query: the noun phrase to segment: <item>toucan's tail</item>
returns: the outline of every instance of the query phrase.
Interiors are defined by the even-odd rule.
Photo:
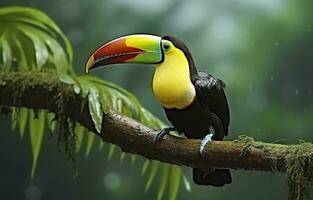
[[[231,175],[229,169],[212,169],[211,171],[207,171],[203,169],[197,168],[193,168],[193,179],[196,184],[203,185],[211,185],[216,187],[220,187],[225,185],[226,184],[230,184],[232,181]]]

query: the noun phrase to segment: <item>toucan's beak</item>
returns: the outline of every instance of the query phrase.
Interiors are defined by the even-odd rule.
[[[150,35],[146,35],[130,35],[118,38],[103,45],[95,51],[89,58],[86,64],[85,69],[87,73],[91,69],[101,66],[112,64],[125,63],[134,63],[155,64],[159,63],[163,61],[163,55],[161,45],[161,37]]]

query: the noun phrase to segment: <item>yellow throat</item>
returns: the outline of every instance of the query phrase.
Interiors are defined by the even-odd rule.
[[[153,90],[156,97],[160,102],[162,106],[169,109],[173,108],[182,109],[188,107],[193,101],[196,95],[194,86],[190,79],[190,74],[189,65],[187,60],[183,52],[179,48],[174,47],[170,52],[165,53],[165,57],[163,62],[157,65],[155,71],[153,79]]]

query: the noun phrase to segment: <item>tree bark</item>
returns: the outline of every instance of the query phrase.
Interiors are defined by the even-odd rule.
[[[36,109],[45,109],[56,114],[60,114],[60,101],[62,105],[62,114],[76,121],[100,137],[105,141],[118,145],[124,151],[130,153],[138,154],[146,158],[161,161],[167,163],[197,168],[218,167],[224,168],[282,172],[286,172],[286,156],[291,145],[274,144],[254,141],[248,137],[234,141],[211,141],[206,147],[202,157],[199,153],[200,140],[182,138],[174,136],[166,136],[161,142],[156,144],[152,141],[158,132],[149,128],[134,120],[116,113],[110,112],[105,114],[103,121],[103,128],[100,134],[96,131],[87,106],[80,110],[83,100],[80,95],[76,95],[71,85],[62,83],[55,74],[43,72],[9,72],[7,73],[0,73],[0,105],[5,106],[24,107]]]

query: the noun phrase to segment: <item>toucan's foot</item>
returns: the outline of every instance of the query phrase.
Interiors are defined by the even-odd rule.
[[[154,140],[154,144],[155,143],[161,142],[159,141],[162,140],[164,136],[168,134],[172,131],[175,131],[176,129],[172,127],[168,128],[165,128],[160,131],[156,136]]]
[[[208,142],[212,141],[212,137],[214,136],[215,132],[214,128],[211,126],[209,128],[210,134],[207,134],[202,140],[200,144],[199,152],[202,157],[203,153],[205,147]]]
[[[199,152],[202,157],[203,152],[205,147],[208,142],[212,141],[212,138],[213,134],[211,133],[209,134],[207,134],[202,140],[200,146]]]

